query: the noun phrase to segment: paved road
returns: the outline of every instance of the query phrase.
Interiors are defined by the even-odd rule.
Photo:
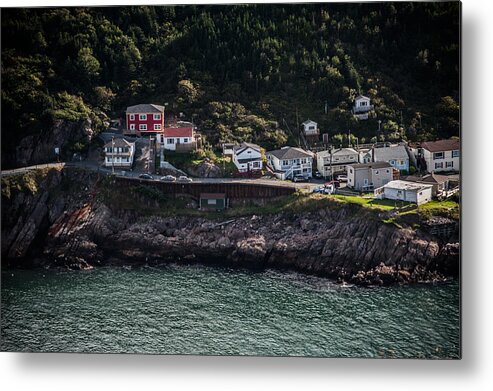
[[[314,187],[320,186],[323,181],[296,183],[274,179],[258,178],[259,179],[237,178],[193,178],[191,183],[244,183],[286,187],[294,187],[298,189],[303,189],[312,191]],[[23,174],[28,171],[45,168],[51,168],[76,167],[107,174],[111,174],[113,169],[104,167],[93,161],[82,161],[80,162],[71,162],[53,163],[36,165],[9,170],[3,170],[1,173],[2,176]],[[118,176],[129,178],[138,179],[142,172],[122,170],[115,167],[114,173]],[[151,175],[154,180],[159,180],[160,175]]]

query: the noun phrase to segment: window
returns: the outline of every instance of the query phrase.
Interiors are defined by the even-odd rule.
[[[167,144],[174,144],[174,138],[168,138],[167,140]]]
[[[307,162],[307,160],[308,159],[305,158],[301,159],[301,163],[304,164],[308,163]]]
[[[403,160],[402,159],[399,163],[401,166],[405,164]]]
[[[351,167],[349,170],[350,174],[353,174],[353,170]]]
[[[420,193],[419,191],[419,195],[422,195],[423,194],[422,190]]]
[[[390,160],[389,163],[390,165],[394,165],[395,163],[395,161],[394,160]]]
[[[447,161],[445,167],[448,168],[453,168],[453,162],[451,161]]]
[[[153,117],[154,120],[160,120],[161,118],[161,114],[154,114]]]
[[[376,172],[375,170],[375,175],[378,175],[379,173],[378,169]]]
[[[188,143],[189,142],[188,138],[184,138],[183,141],[184,143]]]
[[[287,160],[283,160],[282,163],[283,166],[288,166],[289,165],[289,161]]]
[[[135,120],[135,114],[130,114],[129,116],[129,120]]]
[[[215,205],[217,204],[217,200],[215,199],[208,199],[207,202],[208,205]]]
[[[255,161],[254,163],[253,161],[253,167],[256,168],[260,167],[260,162]]]
[[[249,154],[251,154],[251,151],[249,150],[246,152]]]
[[[453,158],[458,157],[460,156],[460,152],[459,150],[456,150],[452,151],[452,156]]]
[[[387,169],[386,172],[387,173],[389,173],[391,171]]]
[[[139,120],[147,120],[147,114],[139,114]]]
[[[435,160],[444,159],[444,152],[437,152],[433,154],[433,159]]]
[[[135,130],[135,124],[130,124],[130,130]]]
[[[154,124],[154,130],[160,130],[161,128],[161,124]]]
[[[308,129],[311,130],[315,130],[315,126],[309,126]]]
[[[139,130],[147,130],[147,125],[145,124],[140,124],[139,126]]]
[[[435,163],[435,169],[443,168],[443,162],[439,162],[441,163]]]

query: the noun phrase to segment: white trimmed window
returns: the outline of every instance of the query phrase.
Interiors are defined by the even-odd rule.
[[[130,114],[129,116],[129,120],[135,120],[135,115],[134,114]]]
[[[161,128],[161,124],[154,124],[154,130],[160,130]]]
[[[135,130],[135,124],[130,124],[130,130]]]
[[[161,118],[161,114],[154,114],[153,117],[154,120],[160,120]]]
[[[433,154],[433,159],[435,160],[444,159],[444,152],[437,152]]]
[[[446,168],[451,168],[453,167],[453,163],[452,161],[448,161],[447,163],[446,161]]]
[[[139,114],[139,120],[147,120],[147,114]]]
[[[441,163],[435,163],[435,169],[443,168],[443,162],[439,162]]]
[[[139,130],[147,130],[147,125],[145,124],[140,124],[139,126]]]
[[[175,141],[174,138],[168,138],[167,140],[167,144],[174,144]]]
[[[184,138],[183,141],[184,143],[188,143],[188,141],[189,143],[188,138]]]
[[[456,150],[452,151],[452,156],[453,158],[458,157],[460,157],[460,152],[459,150]]]

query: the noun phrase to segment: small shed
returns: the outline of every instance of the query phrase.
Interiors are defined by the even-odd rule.
[[[201,210],[224,210],[228,205],[228,200],[225,193],[200,193],[200,201],[199,205]]]
[[[314,121],[310,120],[308,120],[302,123],[303,127],[304,134],[307,136],[318,136],[319,134],[318,124]]]
[[[405,201],[420,205],[430,201],[432,197],[432,185],[428,185],[400,180],[394,180],[381,187],[376,189],[375,194],[378,198],[382,198]]]
[[[222,144],[223,154],[225,156],[233,156],[234,151],[233,151],[235,144],[233,143],[224,143]]]

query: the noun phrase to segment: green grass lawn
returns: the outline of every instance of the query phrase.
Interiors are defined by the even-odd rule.
[[[342,202],[358,204],[366,207],[383,209],[384,210],[391,210],[397,207],[402,207],[410,204],[407,202],[390,200],[386,199],[365,198],[358,196],[354,196],[334,195],[332,197]]]

